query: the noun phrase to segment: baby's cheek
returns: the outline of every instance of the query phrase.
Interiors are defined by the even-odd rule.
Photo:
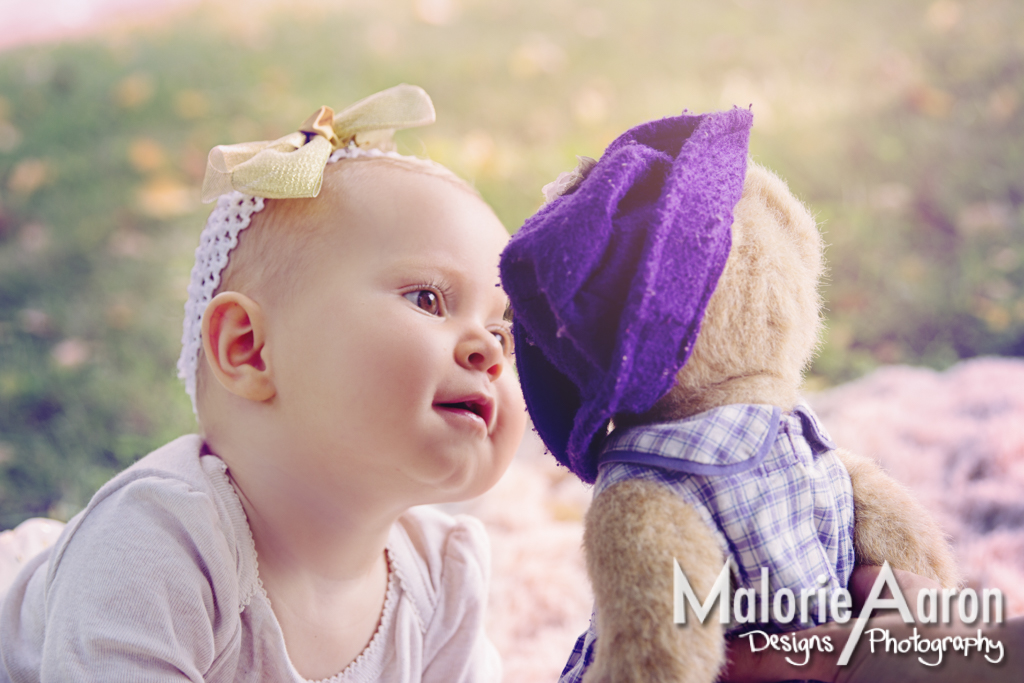
[[[527,420],[527,413],[524,399],[518,381],[514,376],[510,376],[502,392],[501,412],[503,412],[500,437],[503,443],[497,446],[503,450],[502,455],[510,459],[515,453],[519,446],[524,434]],[[510,453],[503,452],[507,449]]]

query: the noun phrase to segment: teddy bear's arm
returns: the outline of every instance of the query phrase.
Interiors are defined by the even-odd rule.
[[[609,487],[593,500],[585,521],[584,545],[588,569],[595,595],[598,636],[594,660],[583,679],[584,683],[712,683],[724,662],[724,641],[722,627],[717,618],[707,618],[702,626],[692,619],[686,626],[673,624],[673,556],[677,561],[700,599],[708,594],[723,567],[723,556],[712,533],[695,509],[661,484],[632,479]]]
[[[934,579],[947,588],[959,585],[960,577],[948,540],[932,517],[905,487],[886,474],[875,461],[839,448],[836,453],[850,474],[854,497],[855,523],[854,541],[857,564],[880,565],[887,560],[894,567]]]

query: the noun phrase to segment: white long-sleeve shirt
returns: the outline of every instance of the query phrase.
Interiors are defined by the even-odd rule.
[[[246,517],[221,459],[201,453],[201,437],[184,436],[153,452],[103,486],[82,513],[72,519],[56,544],[27,564],[9,590],[0,611],[0,682],[83,681],[303,682],[287,656],[282,631],[259,579],[257,557]],[[384,681],[400,683],[498,682],[501,675],[498,654],[483,632],[489,565],[489,546],[481,522],[466,516],[454,518],[430,508],[413,508],[391,530],[387,547],[390,570],[387,595],[379,629],[358,659],[329,681]]]

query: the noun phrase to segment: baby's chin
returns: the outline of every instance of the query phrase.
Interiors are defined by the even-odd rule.
[[[465,462],[458,466],[453,466],[443,475],[432,481],[431,503],[451,503],[462,502],[482,495],[495,486],[510,466],[513,457],[491,453],[491,462],[483,462],[478,458],[471,462]]]

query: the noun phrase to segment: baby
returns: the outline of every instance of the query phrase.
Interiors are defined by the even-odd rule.
[[[438,164],[381,151],[392,130],[433,120],[429,98],[418,88],[398,85],[335,116],[326,108],[282,140],[214,149],[203,195],[221,197],[201,237],[186,316],[182,370],[203,434],[184,436],[153,452],[106,484],[66,529],[54,547],[29,563],[9,590],[0,618],[1,680],[292,681],[499,681],[501,661],[482,630],[490,554],[482,524],[416,505],[464,500],[488,490],[507,468],[525,429],[526,409],[511,364],[512,343],[496,266],[508,235],[492,211],[469,186]]]

